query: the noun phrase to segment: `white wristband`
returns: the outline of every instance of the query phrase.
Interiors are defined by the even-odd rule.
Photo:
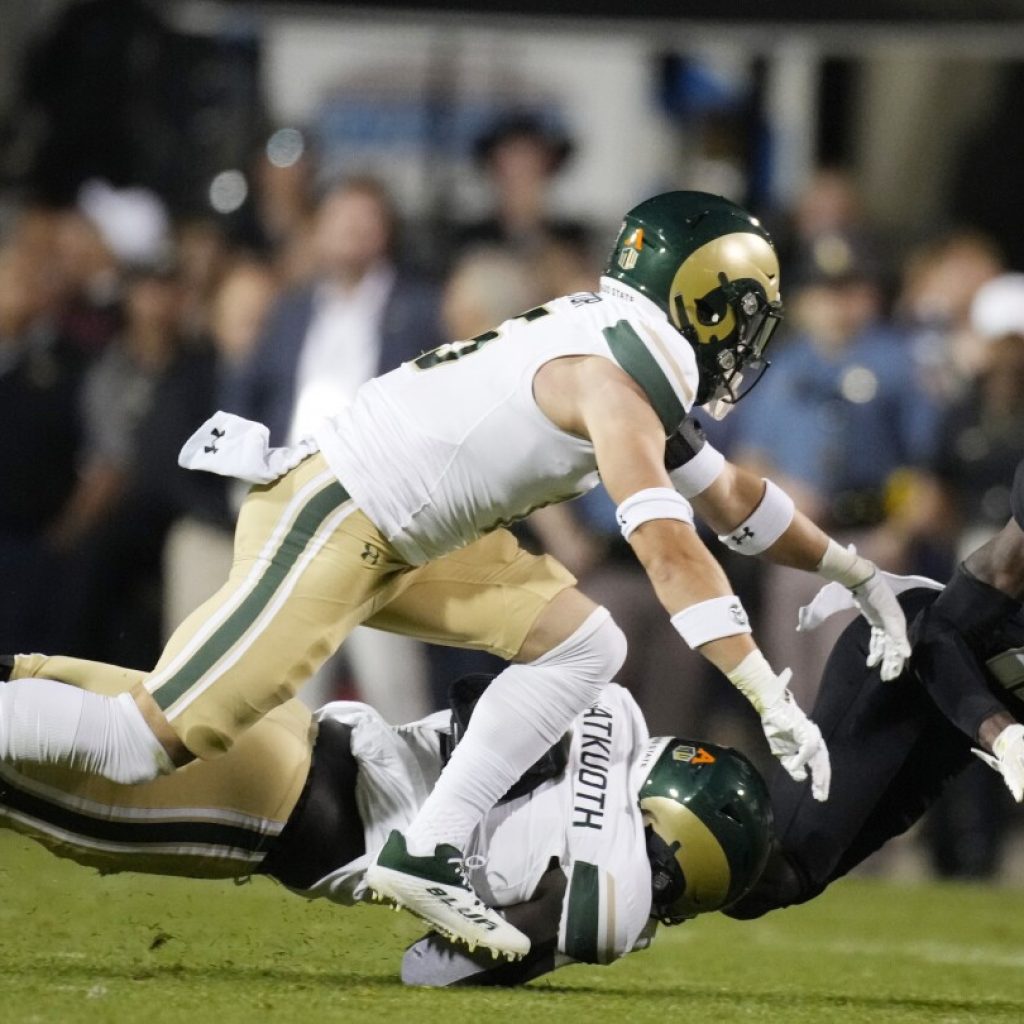
[[[616,509],[616,515],[623,537],[628,541],[633,532],[645,522],[657,519],[667,519],[680,521],[693,526],[693,511],[688,501],[671,488],[660,487],[644,489],[635,493],[623,501]]]
[[[735,594],[702,601],[681,610],[671,617],[671,623],[692,650],[716,639],[752,632],[745,610]]]
[[[669,476],[676,490],[687,499],[693,498],[708,488],[721,473],[725,463],[724,455],[706,441],[691,459],[682,465],[670,471]]]
[[[749,516],[728,534],[719,535],[719,540],[732,550],[744,555],[759,555],[773,545],[788,528],[794,518],[795,508],[792,498],[772,481],[765,478],[765,490],[761,501]]]
[[[785,678],[775,673],[760,650],[755,650],[746,656],[726,677],[750,702],[760,714],[779,701],[785,692],[788,673],[784,673]]]
[[[831,538],[825,552],[816,569],[817,573],[825,579],[839,583],[851,590],[865,582],[874,574],[877,568],[874,563],[858,555],[853,545],[844,548]]]

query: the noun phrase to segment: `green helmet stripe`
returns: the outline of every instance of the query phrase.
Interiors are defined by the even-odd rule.
[[[676,430],[684,418],[686,410],[663,370],[630,323],[625,319],[604,329],[603,334],[616,361],[644,392],[659,418],[667,436]]]

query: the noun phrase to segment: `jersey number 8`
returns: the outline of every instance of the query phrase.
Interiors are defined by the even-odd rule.
[[[446,343],[417,357],[413,362],[421,370],[427,369],[457,360],[478,350],[500,336],[500,330],[491,330],[470,339]],[[549,314],[549,310],[543,306],[538,306],[512,318],[531,322]]]

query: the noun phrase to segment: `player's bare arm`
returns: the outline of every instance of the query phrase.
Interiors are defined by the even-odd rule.
[[[777,675],[753,642],[746,616],[722,569],[693,530],[691,506],[673,489],[664,464],[664,428],[645,396],[629,377],[605,359],[559,360],[540,369],[534,383],[535,398],[546,415],[560,428],[590,439],[607,492],[617,504],[624,537],[631,544],[682,639],[719,668],[758,710],[770,747],[795,779],[804,780],[810,770],[815,798],[825,799],[828,791],[829,761],[820,733],[793,701],[788,690],[789,670]]]
[[[707,489],[692,499],[694,510],[718,535],[731,535],[761,505],[769,490],[768,482],[749,470],[726,461],[720,474]],[[816,571],[824,555],[830,539],[815,523],[802,513],[794,509],[791,521],[777,540],[770,544],[763,553],[765,558],[777,564],[807,571]]]
[[[698,422],[687,416],[666,442],[665,465],[673,485],[707,523],[715,528],[721,542],[738,554],[762,557],[779,565],[811,571],[850,590],[853,602],[873,627],[867,665],[879,665],[883,680],[897,678],[910,651],[906,633],[906,621],[889,581],[874,563],[825,535],[807,516],[797,510],[791,497],[772,481],[730,463],[707,442]],[[835,610],[848,606],[851,598],[834,594],[826,601]]]
[[[604,487],[618,506],[634,495],[653,488],[672,488],[663,464],[664,431],[651,406],[630,378],[610,363],[594,359],[578,366],[579,386],[572,391],[584,434],[593,442]],[[668,614],[672,615],[701,602],[733,595],[732,588],[723,570],[697,535],[692,525],[676,519],[658,518],[641,523],[628,539]],[[740,634],[702,644],[699,651],[725,673],[733,669],[756,648],[748,634]]]

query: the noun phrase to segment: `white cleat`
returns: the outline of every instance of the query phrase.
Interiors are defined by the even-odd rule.
[[[366,882],[374,898],[385,900],[416,915],[450,940],[463,943],[472,951],[478,946],[490,950],[495,957],[502,955],[511,960],[525,956],[530,951],[530,940],[494,910],[483,903],[470,885],[464,869],[462,855],[454,846],[443,844],[436,847],[433,855],[418,858],[407,853],[404,837],[399,831],[393,831],[376,859],[366,872]]]

